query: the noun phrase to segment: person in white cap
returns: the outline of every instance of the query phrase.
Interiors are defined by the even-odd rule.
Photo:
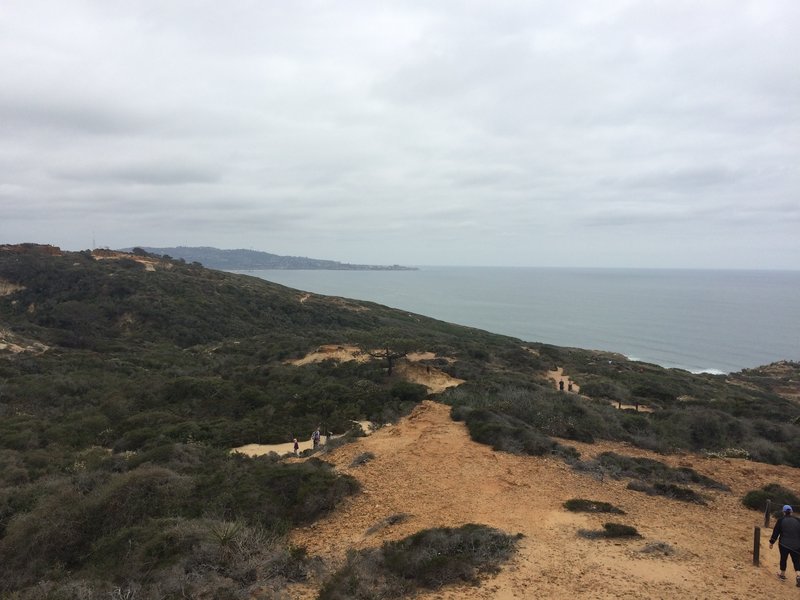
[[[800,588],[800,519],[794,516],[792,506],[788,505],[783,505],[783,516],[778,519],[775,525],[769,541],[769,548],[772,549],[775,542],[779,540],[780,562],[780,571],[777,576],[782,580],[786,579],[785,573],[787,565],[787,558],[791,556],[793,565],[796,573],[796,585]]]

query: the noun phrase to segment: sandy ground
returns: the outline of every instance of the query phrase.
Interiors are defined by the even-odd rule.
[[[15,354],[26,352],[37,354],[43,353],[49,349],[49,347],[39,342],[28,340],[5,329],[0,328],[0,355],[4,352],[9,352]]]
[[[333,359],[340,362],[345,362],[355,360],[359,362],[366,362],[372,359],[368,354],[362,352],[358,347],[350,345],[341,345],[329,344],[321,346],[314,351],[299,359],[285,361],[289,364],[297,366],[301,366]]]
[[[448,388],[459,385],[465,381],[455,378],[436,368],[428,365],[418,364],[424,360],[432,360],[438,357],[432,352],[415,352],[397,360],[394,369],[394,374],[408,381],[426,386],[431,394],[439,393]],[[375,359],[356,346],[330,344],[321,346],[314,351],[299,359],[288,360],[287,364],[301,366],[332,359],[341,362],[353,361],[364,362]],[[452,362],[452,358],[444,357],[448,362]]]
[[[465,381],[461,379],[455,378],[444,372],[436,368],[420,364],[410,360],[399,360],[395,368],[395,374],[413,383],[421,384],[426,386],[429,394],[433,394],[440,393],[448,388],[458,386]]]
[[[556,370],[547,372],[547,377],[553,381],[556,389],[563,391],[570,391],[575,393],[579,393],[580,387],[578,384],[571,380],[569,376],[564,373],[562,367],[558,367]]]
[[[274,452],[282,456],[286,454],[291,454],[294,450],[294,442],[277,444],[249,444],[234,448],[230,451],[247,455],[253,457],[267,454]],[[372,422],[368,421],[353,421],[360,426],[365,435],[370,435],[374,430],[374,426]],[[311,438],[304,440],[298,440],[299,452],[313,448],[313,442]],[[323,447],[327,444],[327,436],[321,435],[320,445]],[[331,436],[331,440],[342,437],[344,433]]]
[[[626,599],[650,598],[727,600],[800,598],[800,588],[776,579],[778,552],[767,548],[768,531],[762,531],[762,563],[758,568],[752,565],[753,526],[763,523],[762,516],[741,506],[742,494],[772,481],[797,488],[800,470],[731,459],[712,459],[691,455],[661,457],[620,443],[581,444],[564,441],[580,450],[584,458],[609,450],[630,455],[649,456],[676,466],[689,466],[732,487],[732,493],[703,491],[710,504],[705,507],[642,494],[624,488],[628,482],[576,473],[560,460],[498,453],[470,440],[463,424],[451,421],[448,407],[427,400],[397,425],[384,427],[370,436],[333,450],[324,457],[341,472],[353,475],[362,483],[363,492],[347,500],[328,518],[292,533],[292,542],[306,547],[311,555],[320,557],[330,569],[342,564],[347,550],[377,546],[388,539],[398,539],[425,528],[480,523],[525,536],[516,557],[496,576],[485,579],[479,587],[460,586],[418,596],[426,600],[567,598]],[[578,528],[599,529],[608,520],[634,525],[644,538],[630,541],[587,540],[576,535]],[[564,511],[562,502],[577,497],[610,502],[629,513],[615,518]],[[413,515],[408,520],[368,535],[366,530],[398,512]],[[677,551],[669,557],[641,553],[642,547],[653,542],[666,542]],[[315,598],[320,582],[290,587],[291,598],[308,599]],[[362,466],[350,468],[352,458],[368,450],[376,457]]]

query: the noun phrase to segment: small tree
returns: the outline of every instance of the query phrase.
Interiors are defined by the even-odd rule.
[[[406,337],[404,330],[396,327],[387,327],[375,330],[367,337],[361,340],[362,347],[369,356],[385,362],[388,376],[392,376],[397,360],[406,357],[408,353],[418,346],[418,340]]]
[[[367,353],[374,358],[385,360],[387,364],[387,376],[392,376],[395,361],[406,356],[408,352],[392,349],[391,349],[388,344],[383,349],[370,351]]]

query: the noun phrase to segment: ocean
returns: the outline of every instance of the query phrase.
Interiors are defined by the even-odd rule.
[[[370,301],[451,322],[535,342],[621,353],[632,359],[697,372],[728,373],[781,360],[800,360],[800,271],[686,270],[656,269],[583,269],[475,267],[421,267],[416,271],[237,271],[308,292]]]

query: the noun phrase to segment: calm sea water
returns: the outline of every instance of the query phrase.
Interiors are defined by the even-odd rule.
[[[633,359],[700,372],[732,372],[784,359],[800,360],[800,271],[745,271],[459,267],[424,267],[417,271],[239,271],[287,286],[315,293],[372,301],[396,308],[529,341],[618,352]]]

